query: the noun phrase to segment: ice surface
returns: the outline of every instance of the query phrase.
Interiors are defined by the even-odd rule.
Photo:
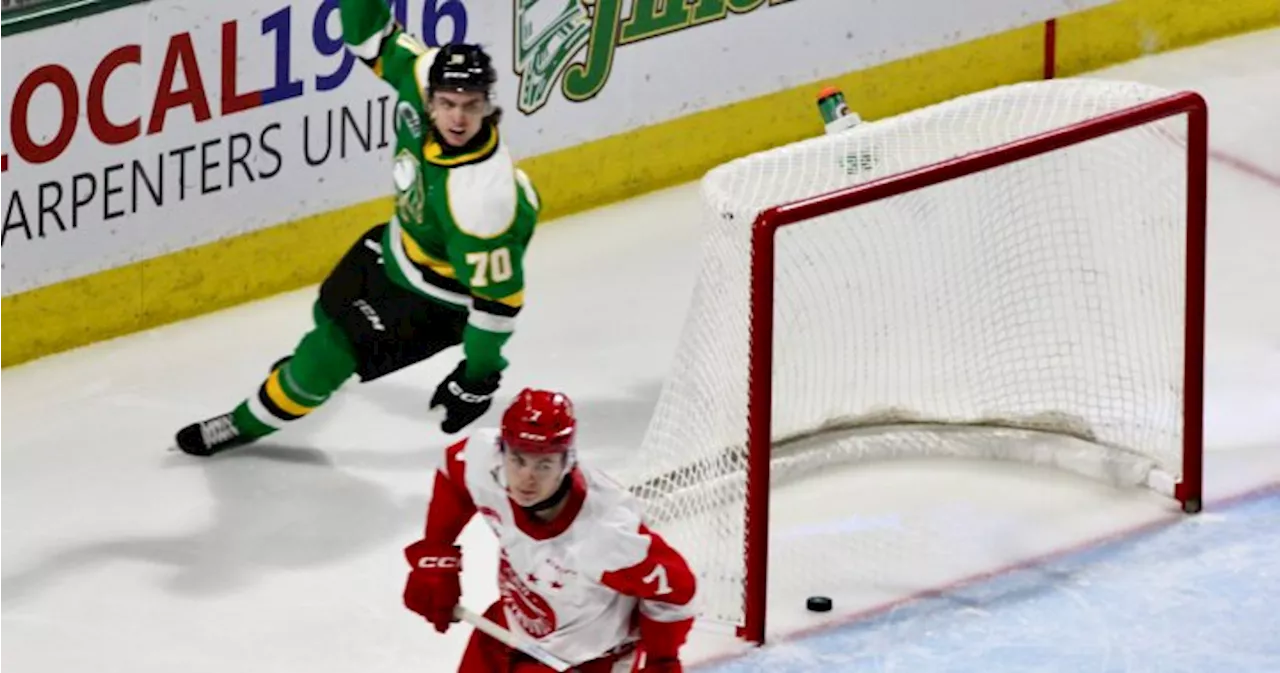
[[[347,387],[312,417],[261,445],[202,462],[164,450],[178,426],[227,409],[253,390],[271,362],[293,347],[308,325],[312,289],[280,296],[3,371],[3,669],[36,673],[78,670],[129,673],[453,671],[469,631],[459,627],[441,637],[399,605],[405,565],[399,550],[419,535],[432,462],[447,443],[424,412],[429,391],[456,363],[456,352],[372,384]],[[1110,69],[1105,75],[1203,91],[1211,104],[1212,146],[1206,385],[1207,489],[1212,509],[1191,525],[1169,530],[1170,546],[1141,537],[1098,567],[1034,568],[956,594],[933,607],[896,610],[852,632],[832,631],[860,670],[917,670],[954,661],[954,670],[1000,670],[991,662],[1023,662],[1029,670],[1149,670],[1194,647],[1196,656],[1266,656],[1257,640],[1278,631],[1244,611],[1260,596],[1276,600],[1274,538],[1240,539],[1237,525],[1277,525],[1273,510],[1242,507],[1215,514],[1213,500],[1280,480],[1280,231],[1280,32],[1273,29]],[[582,418],[582,458],[608,468],[623,465],[640,439],[673,351],[696,270],[699,207],[695,185],[686,185],[556,222],[538,233],[528,262],[529,303],[511,347],[507,391],[527,384],[571,390]],[[925,522],[879,547],[887,553],[865,571],[878,585],[859,599],[841,598],[825,621],[850,620],[851,613],[1170,517],[1170,503],[1143,491],[1117,491],[1062,473],[1023,466],[922,462],[876,465],[841,481],[779,496],[780,536],[807,536],[841,525],[848,536],[887,522]],[[479,610],[496,596],[494,546],[486,531],[474,526],[465,532],[464,602]],[[772,621],[780,646],[765,653],[830,671],[829,648],[785,637],[823,623],[782,599]],[[727,636],[699,630],[686,651],[689,661],[708,661],[747,649]],[[858,505],[814,521],[812,503],[855,488]],[[1193,670],[1266,670],[1268,661],[1219,659]],[[1128,578],[1080,603],[1079,578],[1105,585],[1106,573]],[[1145,622],[1128,616],[1126,605],[1168,610],[1170,616]],[[1159,562],[1150,586],[1138,586],[1132,568]],[[1188,600],[1197,606],[1189,623],[1178,619]],[[939,545],[955,554],[910,555]]]

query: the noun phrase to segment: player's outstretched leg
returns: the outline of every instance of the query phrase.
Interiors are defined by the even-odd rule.
[[[176,442],[181,450],[191,455],[206,456],[247,444],[276,431],[290,422],[305,416],[325,402],[356,370],[355,355],[344,333],[322,310],[318,304],[314,308],[315,328],[303,337],[292,356],[280,360],[256,391],[230,412],[185,427],[177,433]]]

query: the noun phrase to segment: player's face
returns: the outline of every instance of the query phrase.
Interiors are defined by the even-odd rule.
[[[509,496],[518,504],[525,507],[533,505],[545,500],[555,493],[561,482],[565,458],[563,454],[549,455],[532,454],[508,449],[505,453],[504,467],[506,474],[506,480]]]
[[[457,92],[441,91],[432,94],[430,107],[435,128],[446,144],[454,146],[462,146],[474,138],[481,128],[485,117],[490,111],[489,104],[484,92]]]

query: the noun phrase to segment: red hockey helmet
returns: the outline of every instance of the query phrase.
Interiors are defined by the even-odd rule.
[[[572,402],[564,393],[526,388],[519,393],[503,414],[501,425],[501,439],[506,446],[517,451],[535,454],[568,453],[571,464],[576,424]]]

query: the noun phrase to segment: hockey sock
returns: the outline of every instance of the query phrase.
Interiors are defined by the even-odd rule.
[[[339,327],[322,311],[317,303],[314,308],[315,328],[304,336],[291,357],[270,373],[254,394],[239,405],[233,413],[234,421],[242,436],[249,438],[259,438],[280,429],[289,422],[305,416],[325,402],[356,370],[356,359],[352,348]]]

